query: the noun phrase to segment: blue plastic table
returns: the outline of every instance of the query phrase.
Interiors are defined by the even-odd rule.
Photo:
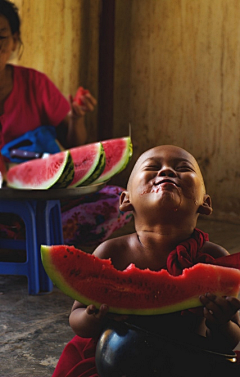
[[[14,213],[20,216],[24,220],[26,231],[26,240],[0,239],[0,248],[20,250],[26,250],[26,262],[0,262],[0,275],[23,275],[28,277],[28,293],[35,295],[41,293],[51,292],[53,288],[53,284],[46,274],[41,261],[40,250],[40,245],[57,245],[63,244],[63,240],[61,216],[60,199],[72,198],[95,192],[101,189],[106,184],[96,184],[98,185],[84,186],[79,188],[67,189],[31,190],[18,190],[7,188],[0,189],[0,212],[5,213]]]

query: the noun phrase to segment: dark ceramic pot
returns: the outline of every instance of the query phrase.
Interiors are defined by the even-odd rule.
[[[103,332],[98,342],[96,350],[96,365],[100,377],[194,377],[209,377],[215,375],[226,377],[226,375],[233,377],[240,376],[240,371],[236,365],[236,354],[230,350],[219,350],[217,345],[210,343],[206,338],[193,334],[187,336],[184,340],[170,339],[167,337],[156,335],[130,324],[117,322],[112,322]]]

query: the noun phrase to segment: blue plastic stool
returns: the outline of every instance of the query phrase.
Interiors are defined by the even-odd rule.
[[[0,239],[0,248],[5,248],[19,250],[26,250],[26,260],[24,263],[16,262],[0,262],[0,275],[23,275],[28,277],[28,293],[34,295],[41,293],[51,292],[53,288],[53,284],[45,272],[41,261],[40,250],[41,244],[46,245],[63,244],[60,200],[41,200],[43,199],[31,200],[26,199],[20,200],[16,199],[0,199],[0,212],[5,213],[13,213],[18,215],[24,220],[26,231],[26,241],[4,239]]]

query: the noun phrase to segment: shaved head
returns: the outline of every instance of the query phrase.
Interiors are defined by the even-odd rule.
[[[153,158],[158,155],[162,152],[167,153],[173,157],[174,158],[179,158],[184,159],[191,162],[192,164],[195,168],[197,173],[202,181],[203,188],[204,190],[204,194],[206,191],[205,186],[202,174],[198,164],[195,158],[187,151],[186,150],[176,146],[172,145],[162,145],[150,149],[146,151],[139,157],[134,166],[128,181],[127,189],[130,190],[132,181],[135,175],[138,171],[141,165],[147,160]]]

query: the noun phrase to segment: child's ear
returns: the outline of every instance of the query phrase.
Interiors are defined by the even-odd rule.
[[[128,191],[123,191],[120,196],[119,204],[119,208],[122,212],[126,212],[134,210],[133,209],[133,207],[131,203],[129,198],[129,194]]]
[[[199,206],[198,213],[206,215],[210,215],[211,214],[213,210],[212,208],[212,204],[211,197],[209,195],[205,194],[204,197],[203,204]]]

